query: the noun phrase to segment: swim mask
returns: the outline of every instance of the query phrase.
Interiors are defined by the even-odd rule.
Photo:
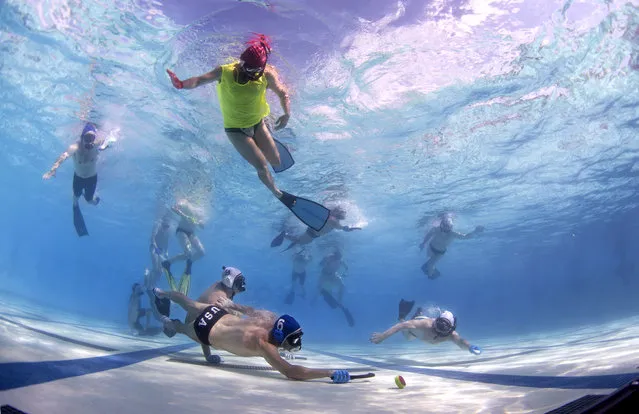
[[[240,67],[251,77],[255,79],[259,78],[264,70],[271,50],[269,38],[262,34],[256,34],[256,36],[248,42],[249,46],[240,56]]]
[[[346,217],[346,211],[343,207],[339,206],[330,210],[330,215],[339,220],[344,220]]]
[[[296,352],[301,350],[302,344],[301,338],[303,334],[301,327],[295,319],[289,315],[286,314],[279,317],[275,322],[271,332],[274,340],[277,346],[289,352]]]
[[[452,218],[448,217],[446,217],[441,220],[440,227],[443,231],[448,232],[452,230],[453,226],[453,222]]]
[[[434,328],[438,335],[439,336],[444,337],[448,336],[454,332],[456,328],[456,317],[449,311],[443,311],[440,316],[436,318],[434,324]]]
[[[243,292],[245,291],[245,278],[240,270],[236,268],[223,266],[222,278],[222,282],[227,288],[231,289],[234,293]]]
[[[86,149],[92,149],[94,145],[94,142],[96,138],[97,130],[94,124],[87,123],[84,128],[81,134],[81,140],[83,144]]]

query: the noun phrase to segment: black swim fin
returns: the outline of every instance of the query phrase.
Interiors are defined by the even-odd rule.
[[[73,205],[73,213],[74,225],[77,233],[80,237],[89,235],[88,233],[82,213],[78,205]]]
[[[406,301],[403,299],[401,299],[399,305],[399,314],[398,319],[403,320],[405,320],[407,315],[409,314],[413,307],[415,302],[413,301]]]
[[[154,301],[157,309],[160,314],[164,316],[169,317],[170,315],[170,309],[171,303],[169,299],[167,298],[163,298],[161,299],[157,297],[155,297]]]
[[[274,173],[279,173],[284,171],[292,167],[295,163],[295,162],[290,153],[287,147],[276,139],[274,141],[278,150],[280,158],[280,165],[277,167],[273,167]]]
[[[283,231],[275,237],[272,241],[270,246],[273,247],[277,247],[281,245],[283,243],[286,233],[287,232]]]
[[[343,311],[348,323],[350,327],[353,327],[355,324],[354,319],[352,315],[348,309],[342,306],[342,311]]]
[[[333,309],[337,308],[342,306],[337,302],[337,300],[327,291],[322,289],[321,293],[324,299],[329,306]]]
[[[288,208],[292,211],[294,215],[300,219],[305,224],[318,232],[325,226],[330,214],[330,210],[318,203],[299,197],[293,195],[282,190],[283,195],[279,200]]]
[[[294,302],[295,294],[294,290],[291,290],[287,295],[284,302],[285,304],[290,305]]]

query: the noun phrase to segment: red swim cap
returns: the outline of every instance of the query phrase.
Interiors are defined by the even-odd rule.
[[[241,54],[240,59],[244,62],[247,67],[254,68],[265,68],[268,57],[271,51],[270,40],[265,35],[256,33],[254,38],[247,42],[250,46]]]

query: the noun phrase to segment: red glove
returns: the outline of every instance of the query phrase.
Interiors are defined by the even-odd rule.
[[[168,69],[166,70],[169,76],[174,87],[178,89],[182,89],[183,87],[183,83],[173,72]]]

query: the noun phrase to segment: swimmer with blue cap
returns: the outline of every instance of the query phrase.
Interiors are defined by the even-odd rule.
[[[67,158],[72,157],[74,162],[73,193],[73,201],[74,223],[77,232],[79,236],[86,236],[88,233],[79,206],[79,198],[84,195],[86,202],[92,205],[97,205],[101,199],[96,195],[97,180],[97,163],[99,152],[108,148],[111,143],[116,142],[112,133],[105,139],[99,139],[96,125],[92,123],[86,123],[80,135],[80,139],[68,147],[58,158],[49,171],[43,175],[43,179],[47,180],[55,176],[58,168]]]
[[[178,320],[165,319],[165,329],[170,329],[185,334],[197,343],[226,351],[238,356],[252,357],[259,356],[265,359],[270,365],[289,379],[298,380],[308,380],[322,378],[331,378],[334,383],[350,382],[350,374],[345,370],[316,369],[290,364],[280,354],[280,350],[294,352],[301,351],[303,331],[299,323],[291,316],[286,314],[279,316],[272,312],[264,310],[259,310],[246,306],[240,306],[230,301],[222,301],[224,307],[195,301],[176,291],[167,292],[155,287],[154,294],[160,299],[167,298],[179,305],[190,314],[198,315],[193,322],[184,324]],[[222,358],[213,355],[208,361],[212,363],[220,363]],[[238,311],[244,314],[244,319],[232,313]]]

